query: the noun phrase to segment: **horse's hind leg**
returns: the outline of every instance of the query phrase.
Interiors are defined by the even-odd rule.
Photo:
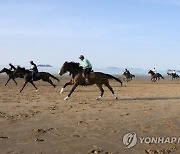
[[[17,83],[14,78],[12,80],[14,81],[17,86]]]
[[[34,83],[32,81],[30,82],[35,88],[37,93],[38,90]]]
[[[118,98],[115,94],[112,88],[109,84],[108,82],[103,84],[105,85],[105,86],[109,88],[109,89],[112,93],[114,95],[115,99],[119,99]]]
[[[56,85],[54,84],[53,83],[50,79],[46,82],[50,83],[55,89]]]
[[[97,100],[101,99],[104,93],[104,89],[102,88],[102,84],[96,84],[100,90],[101,91],[101,95],[97,98]]]

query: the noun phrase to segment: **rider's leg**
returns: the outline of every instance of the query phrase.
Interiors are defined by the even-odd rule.
[[[92,69],[91,68],[87,68],[86,70],[85,68],[85,79],[86,83],[89,83],[89,75]]]

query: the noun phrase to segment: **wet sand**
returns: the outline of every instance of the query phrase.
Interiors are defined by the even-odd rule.
[[[128,83],[124,83],[122,88],[117,81],[109,81],[119,99],[115,100],[110,91],[104,86],[105,93],[101,101],[96,100],[100,93],[99,90],[95,85],[86,87],[79,86],[69,99],[65,102],[64,100],[72,86],[67,87],[64,93],[60,95],[60,90],[65,83],[69,78],[57,76],[61,82],[52,81],[58,86],[55,88],[42,81],[34,82],[40,91],[36,92],[33,86],[28,84],[22,93],[19,93],[25,79],[17,79],[18,85],[16,86],[12,80],[6,87],[4,85],[7,79],[7,75],[0,75],[0,153],[17,154],[27,154],[31,153],[36,154],[85,154],[91,153],[114,154],[125,153],[129,154],[156,153],[180,153],[180,144],[142,144],[138,143],[134,147],[127,149],[122,140],[124,135],[129,132],[135,132],[137,136],[146,137],[180,137],[180,81],[171,82],[169,77],[157,83],[151,83],[147,77],[139,77]]]

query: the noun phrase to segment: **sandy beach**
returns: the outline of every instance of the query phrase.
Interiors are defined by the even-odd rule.
[[[148,78],[139,77],[128,83],[123,83],[123,88],[117,81],[109,81],[119,99],[115,100],[110,91],[104,86],[105,93],[102,100],[97,101],[96,99],[100,94],[99,89],[95,86],[79,86],[69,99],[65,102],[64,100],[72,86],[67,87],[64,93],[60,95],[60,90],[65,83],[69,80],[69,77],[63,77],[57,76],[61,82],[52,81],[58,86],[55,88],[42,81],[34,82],[40,91],[36,92],[33,86],[28,84],[22,93],[18,93],[23,85],[24,79],[17,79],[18,85],[16,86],[12,80],[6,87],[4,85],[7,80],[7,75],[0,75],[0,149],[0,153],[5,154],[27,154],[31,153],[36,154],[86,154],[91,153],[114,154],[121,154],[125,153],[130,154],[157,153],[180,153],[180,144],[176,143],[156,144],[150,144],[137,142],[135,146],[127,149],[123,142],[124,135],[129,132],[135,132],[138,137],[180,137],[180,82],[176,81],[171,82],[170,77],[157,83],[150,82]]]

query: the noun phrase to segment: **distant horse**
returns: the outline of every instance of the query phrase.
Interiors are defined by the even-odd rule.
[[[132,80],[133,77],[135,77],[135,75],[127,73],[128,72],[124,72],[123,75],[125,76],[124,81],[128,82]]]
[[[35,88],[37,92],[37,88],[33,82],[34,80],[35,81],[41,80],[41,79],[46,82],[50,83],[55,89],[56,85],[54,85],[50,78],[50,77],[58,81],[59,83],[59,79],[47,72],[38,72],[35,76],[34,78],[33,76],[33,81],[32,80],[32,72],[29,70],[24,69],[26,68],[22,68],[18,66],[16,70],[15,71],[15,72],[23,75],[25,80],[25,82],[20,92],[22,92],[24,88],[28,82],[31,83]]]
[[[70,82],[66,83],[64,87],[62,88],[64,88],[68,85],[73,85],[73,87],[68,95],[64,100],[67,100],[71,95],[77,87],[79,85],[86,85],[85,82],[85,78],[83,74],[83,69],[80,65],[79,63],[71,62],[65,62],[61,68],[59,72],[59,75],[62,75],[68,72],[71,74],[72,74],[72,78]],[[114,92],[112,88],[109,84],[109,80],[107,79],[114,79],[119,82],[121,83],[121,87],[122,85],[122,81],[119,79],[111,75],[99,72],[91,72],[90,75],[90,77],[88,85],[91,85],[96,84],[100,90],[101,91],[101,95],[96,99],[101,99],[102,95],[103,97],[104,89],[103,90],[102,85],[104,85],[109,88],[109,89],[115,97],[117,100],[117,97]]]
[[[22,79],[23,77],[24,76],[19,76],[19,75],[14,73],[14,71],[12,71],[6,68],[3,68],[0,72],[1,73],[6,73],[9,77],[9,78],[6,83],[5,86],[8,84],[11,79],[13,80],[16,85],[17,85],[17,81],[16,83],[15,78],[21,77]]]
[[[155,73],[151,70],[147,73],[150,74],[151,74],[151,80],[152,82],[156,82],[157,80],[157,83],[160,79],[160,78],[164,79],[164,77],[159,73]]]
[[[170,73],[168,71],[167,75],[172,77],[172,78],[171,82],[172,81],[176,79],[178,80],[180,77],[178,74]]]

